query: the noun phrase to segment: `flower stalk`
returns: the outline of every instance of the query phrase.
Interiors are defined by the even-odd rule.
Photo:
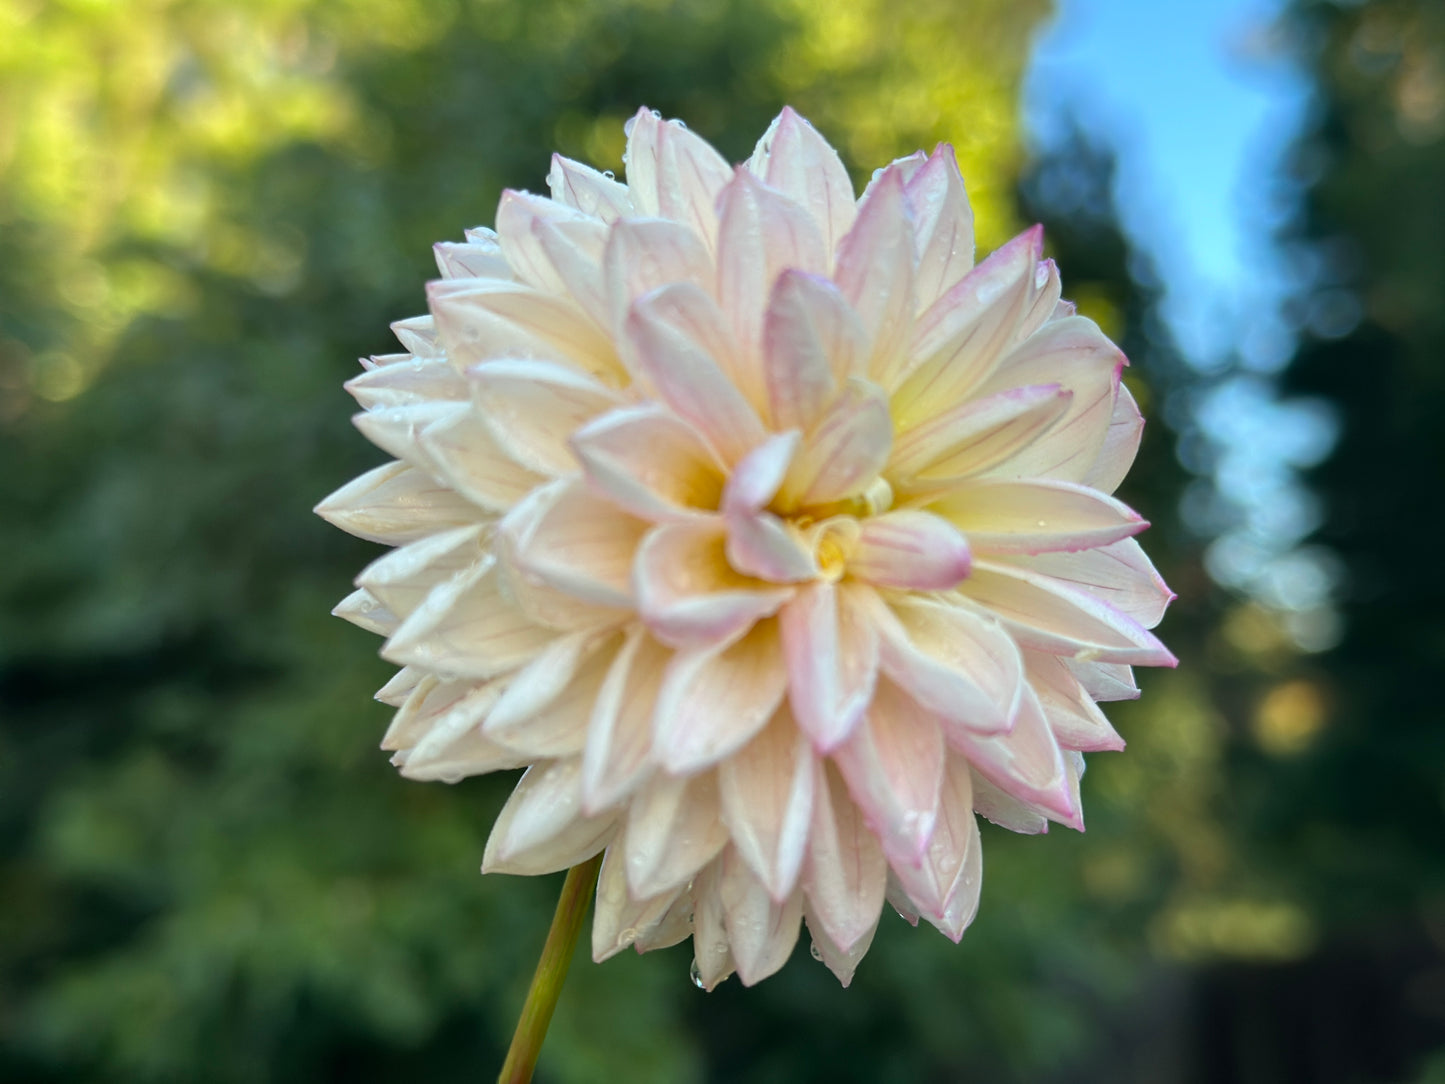
[[[549,932],[523,1006],[510,1048],[498,1079],[498,1084],[528,1084],[532,1077],[544,1039],[570,965],[576,942],[585,920],[589,901],[596,883],[603,856],[599,855],[571,868],[566,876]]]

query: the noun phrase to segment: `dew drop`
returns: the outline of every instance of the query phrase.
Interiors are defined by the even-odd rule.
[[[615,172],[611,170],[604,170],[603,175],[606,179],[611,180],[615,180]]]
[[[669,123],[671,123],[680,128],[684,129],[688,128],[686,124],[683,120],[679,119],[674,119]]]
[[[1036,527],[1043,528],[1047,526],[1046,520],[1036,520]]]
[[[649,110],[653,117],[657,119],[661,119],[662,117],[661,111],[656,109]]]
[[[627,928],[622,931],[619,937],[619,944],[623,947],[628,947],[634,944],[637,940],[640,932],[634,928]]]
[[[810,954],[812,958],[821,962],[823,958],[821,951],[815,941],[810,946]]]
[[[705,984],[697,961],[694,957],[690,967],[690,979],[693,985],[699,989],[705,989]]]

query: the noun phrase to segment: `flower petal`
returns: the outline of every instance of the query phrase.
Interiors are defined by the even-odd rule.
[[[1002,558],[1005,563],[1048,576],[1075,590],[1082,589],[1147,628],[1152,628],[1160,622],[1167,606],[1176,596],[1163,580],[1136,540],[1125,539],[1105,546],[1079,553],[1056,553]]]
[[[579,465],[568,443],[571,434],[590,419],[620,404],[617,394],[592,377],[562,365],[543,361],[501,360],[472,367],[468,373],[475,402],[502,447],[516,460],[537,473],[557,475],[572,473]]]
[[[782,903],[793,893],[807,848],[815,785],[815,758],[809,743],[785,707],[743,749],[722,761],[717,770],[723,817],[729,829],[734,848],[763,883],[774,902]]]
[[[491,740],[481,733],[481,721],[497,699],[497,690],[490,687],[463,684],[464,694],[444,713],[437,718],[427,732],[413,746],[397,753],[393,760],[404,777],[419,781],[440,781],[454,784],[464,778],[524,766],[530,759]]]
[[[725,909],[721,892],[724,858],[720,855],[700,872],[694,882],[695,907],[693,940],[694,952],[694,981],[710,992],[735,971],[725,921]]]
[[[1067,657],[1062,660],[1068,668],[1079,680],[1084,689],[1095,701],[1104,702],[1139,699],[1140,693],[1130,666],[1096,661],[1086,661]]]
[[[604,278],[610,311],[610,326],[621,331],[632,305],[640,298],[657,289],[677,283],[691,283],[709,296],[715,287],[714,263],[702,241],[692,229],[666,219],[625,219],[612,227],[603,258]]]
[[[637,551],[633,576],[633,587],[639,616],[660,640],[675,647],[714,645],[732,640],[761,619],[775,613],[794,593],[791,587],[766,587],[734,571],[726,561],[724,532],[720,524],[681,522],[658,526],[648,534]]]
[[[1042,228],[1037,226],[1008,242],[975,267],[919,318],[909,353],[916,367],[907,373],[891,399],[900,432],[906,431],[962,401],[992,373],[1017,338],[1021,322],[1036,294],[1035,278],[1042,247]],[[1033,380],[1017,380],[1012,385],[1046,382],[1046,376]]]
[[[455,575],[488,559],[481,545],[483,528],[480,524],[433,535],[393,550],[368,566],[357,578],[357,585],[365,588],[398,617],[405,618],[421,605],[434,587]]]
[[[852,796],[892,864],[920,861],[934,828],[946,758],[942,732],[932,716],[918,712],[916,703],[887,678],[880,680],[863,722],[833,756]]]
[[[869,829],[835,765],[819,761],[807,860],[803,882],[808,901],[810,929],[826,934],[834,947],[846,954],[872,936],[882,907],[887,879],[887,864],[877,839]]]
[[[1082,812],[1067,772],[1063,754],[1049,726],[1038,698],[1032,688],[1025,685],[1016,724],[1008,733],[968,737],[963,752],[975,769],[1006,793],[1020,801],[1036,806],[1050,818],[1083,831]]]
[[[619,368],[613,345],[580,307],[564,294],[546,292],[521,284],[480,279],[436,280],[427,286],[428,302],[450,361],[459,368],[502,358],[526,358],[559,362],[592,373],[615,374]]]
[[[659,125],[657,147],[658,190],[659,210],[662,215],[689,227],[710,246],[716,243],[718,231],[718,213],[716,209],[720,192],[733,176],[732,167],[711,145],[675,120]]]
[[[1113,410],[1104,442],[1094,463],[1080,480],[1084,484],[1106,493],[1113,493],[1122,481],[1135,459],[1143,433],[1144,421],[1137,404],[1126,384],[1121,381],[1116,386]]]
[[[628,140],[623,159],[626,170],[627,189],[637,214],[655,217],[660,212],[658,162],[658,143],[661,127],[660,114],[644,106],[623,126]]]
[[[1033,804],[1022,802],[996,786],[974,768],[972,772],[972,780],[975,811],[992,823],[1011,831],[1022,834],[1042,834],[1047,832],[1049,821]]]
[[[961,918],[965,926],[976,910],[979,885],[977,871],[981,847],[975,818],[972,780],[968,760],[958,755],[948,757],[940,792],[936,823],[921,860],[916,864],[894,861],[892,870],[922,915],[958,942],[964,927],[943,929],[950,910],[949,905],[962,890],[972,897],[972,906],[954,907],[955,919]]]
[[[537,875],[564,870],[600,852],[615,832],[618,814],[611,811],[595,817],[584,816],[581,806],[581,763],[577,757],[535,764],[526,771],[496,820],[485,849],[482,872]]]
[[[843,949],[831,938],[813,910],[810,901],[804,906],[804,920],[807,925],[812,941],[810,951],[813,956],[825,964],[845,989],[849,986],[858,965],[871,946],[881,913],[875,911],[872,927],[849,949]]]
[[[881,388],[865,381],[852,378],[821,416],[805,440],[800,454],[795,456],[776,502],[781,508],[790,509],[826,504],[861,493],[879,474],[891,451],[892,428],[887,399]]]
[[[480,510],[447,487],[440,485],[425,473],[400,462],[392,462],[367,472],[337,490],[317,505],[314,512],[333,525],[357,537],[393,546],[415,541],[442,530],[473,524],[486,518]]]
[[[856,311],[871,345],[867,371],[872,381],[891,390],[903,372],[914,315],[914,234],[904,195],[902,172],[891,166],[882,171],[861,201],[856,221],[838,246],[834,279],[843,295]]]
[[[643,519],[655,521],[684,518],[719,507],[724,479],[720,464],[695,431],[665,407],[655,402],[621,408],[597,417],[579,429],[569,443],[593,489],[619,507]]]
[[[1122,751],[1125,743],[1064,662],[1057,657],[1040,652],[1028,651],[1024,655],[1029,681],[1040,701],[1046,720],[1062,749],[1088,751]]]
[[[857,547],[847,564],[850,573],[878,586],[928,591],[951,589],[968,576],[971,565],[970,544],[957,529],[945,519],[926,511],[903,509],[864,520]]]
[[[634,556],[649,525],[590,492],[581,480],[575,479],[550,488],[548,502],[513,541],[516,548],[515,568],[524,575],[531,574],[550,586],[591,604],[607,607],[631,607],[631,575]]]
[[[821,228],[826,251],[831,254],[857,218],[855,196],[850,178],[838,154],[807,120],[788,107],[784,107],[773,128],[764,178],[770,187],[779,191],[804,208]]]
[[[331,614],[366,630],[383,636],[389,636],[399,627],[401,619],[365,589],[360,589],[348,595],[332,609]]]
[[[774,285],[764,318],[762,344],[764,372],[771,421],[776,430],[811,429],[847,377],[863,372],[868,342],[859,318],[831,280],[788,269],[781,274]]]
[[[523,284],[549,295],[566,294],[566,282],[558,275],[551,259],[542,248],[534,229],[535,223],[550,221],[577,221],[591,223],[590,218],[560,202],[525,192],[505,189],[500,199],[496,215],[496,235],[504,260]]]
[[[484,230],[469,231],[465,242],[438,242],[432,246],[439,272],[443,278],[495,278],[509,281],[514,280],[513,271],[502,252],[497,236],[494,231]]]
[[[1084,661],[1098,660],[1133,665],[1177,665],[1177,660],[1157,639],[1133,619],[1085,590],[1077,590],[1065,582],[1016,564],[975,559],[973,574],[957,590],[1001,619],[1021,645],[1058,654],[1071,655]]]
[[[753,985],[779,970],[789,957],[798,937],[802,908],[802,892],[794,892],[786,901],[774,902],[765,886],[752,872],[735,848],[729,847],[721,858],[722,874],[717,891],[721,897],[730,951],[744,986]]]
[[[767,437],[756,410],[720,366],[716,341],[719,330],[713,323],[716,307],[696,286],[684,283],[665,287],[644,297],[633,308],[625,324],[640,371],[675,414],[694,427],[727,464],[735,463]]]
[[[762,183],[747,170],[740,167],[719,196],[718,299],[737,339],[746,353],[756,359],[760,347],[763,315],[776,278],[787,269],[820,274],[827,272],[827,251],[819,226],[802,206]],[[740,387],[754,404],[764,402],[761,368],[753,368]]]
[[[793,716],[821,754],[832,751],[854,731],[873,696],[878,664],[878,637],[865,609],[866,602],[862,591],[818,580],[798,589],[796,596],[781,609],[779,623],[788,673],[788,690]]]
[[[626,831],[623,838],[627,882],[634,897],[645,898],[670,892],[682,887],[719,854],[728,841],[728,831],[722,820],[716,773],[706,772],[687,778],[658,773],[629,802]]]
[[[730,565],[739,572],[775,583],[793,583],[811,579],[819,573],[812,553],[797,530],[763,508],[776,494],[801,441],[796,430],[770,438],[743,458],[736,466],[725,487],[722,504],[728,533],[726,553]]]
[[[665,668],[672,652],[651,638],[641,626],[634,626],[616,655],[594,703],[582,760],[583,811],[591,815],[615,805],[632,793],[651,773],[651,720]]]
[[[895,598],[890,609],[871,609],[880,634],[880,664],[885,674],[915,702],[938,719],[951,743],[958,745],[966,733],[987,734],[1010,730],[1017,713],[1024,680],[1022,660],[1013,639],[990,617],[938,599],[922,598]]]
[[[947,495],[928,508],[963,531],[974,548],[982,553],[1029,554],[1072,552],[1106,546],[1144,530],[1149,524],[1124,504],[1095,490],[1073,483],[1043,479],[1012,481],[1001,479],[976,479],[954,486]]]
[[[654,754],[666,771],[681,775],[696,773],[734,754],[768,722],[783,699],[787,683],[776,621],[764,619],[736,641],[679,650],[667,666],[653,719]]]
[[[581,755],[593,706],[622,641],[620,634],[585,630],[561,635],[511,678],[483,725],[484,733],[503,745],[538,759]]]
[[[626,863],[620,847],[614,842],[607,850],[599,873],[596,888],[591,943],[593,961],[599,963],[636,943],[644,932],[661,922],[677,898],[678,891],[649,897],[636,898],[630,893],[626,875]]]
[[[918,268],[915,285],[919,311],[925,310],[954,286],[972,269],[974,258],[974,218],[952,145],[943,142],[905,185],[905,196],[914,224],[918,257]]]
[[[482,564],[457,576],[435,588],[423,603],[406,619],[383,648],[383,657],[399,665],[418,665],[438,674],[461,678],[489,678],[520,667],[541,652],[556,635],[554,631],[534,624],[501,590],[496,565]]]
[[[610,224],[620,218],[634,213],[633,202],[626,185],[579,162],[554,154],[552,158],[552,167],[547,177],[552,200]]]
[[[468,392],[464,379],[446,359],[419,358],[403,355],[404,360],[368,369],[343,385],[364,409],[385,406],[399,406],[445,400],[461,402],[467,400]]]
[[[429,426],[421,433],[421,442],[438,476],[467,499],[490,511],[505,512],[546,481],[546,477],[523,466],[507,453],[497,441],[490,427],[474,407],[445,416]]]

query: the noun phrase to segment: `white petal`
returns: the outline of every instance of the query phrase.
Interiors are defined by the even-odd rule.
[[[566,292],[566,283],[557,273],[549,257],[539,244],[533,225],[540,221],[589,221],[589,217],[563,203],[525,192],[507,190],[502,193],[496,216],[498,242],[507,263],[524,284],[552,295]]]
[[[1087,661],[1099,660],[1132,665],[1177,665],[1175,657],[1139,623],[1086,590],[1077,590],[1057,579],[1015,564],[976,559],[972,575],[957,590],[999,617],[1022,645]]]
[[[584,811],[597,812],[619,803],[643,782],[652,769],[651,746],[651,721],[663,673],[672,652],[652,639],[643,628],[634,625],[617,654],[599,692],[589,724],[583,760]]]
[[[888,167],[880,174],[861,201],[856,222],[839,244],[834,278],[844,296],[856,310],[871,346],[867,371],[874,382],[891,391],[902,373],[914,316],[914,235],[904,195],[902,173],[895,167]]]
[[[845,951],[831,938],[810,906],[804,905],[804,916],[812,941],[810,948],[811,954],[826,965],[844,988],[848,987],[859,963],[871,946],[880,914],[875,910],[872,927],[850,948]]]
[[[382,703],[395,707],[401,707],[425,676],[424,672],[412,667],[402,667],[375,695],[375,699]]]
[[[621,635],[588,630],[561,635],[509,680],[502,695],[485,720],[483,731],[501,744],[539,759],[579,755],[583,751],[591,710],[621,642]]]
[[[791,431],[770,438],[743,458],[734,469],[725,486],[722,505],[728,533],[726,555],[731,566],[740,572],[776,583],[791,583],[812,579],[817,573],[816,561],[800,533],[764,508],[776,495],[800,442],[798,432]]]
[[[1022,661],[1015,643],[994,619],[938,599],[898,598],[889,610],[874,617],[880,633],[880,662],[885,673],[919,705],[938,718],[951,742],[957,743],[963,733],[993,733],[1010,729],[1017,713],[1024,679]]]
[[[446,352],[441,343],[435,322],[431,315],[427,314],[393,322],[390,327],[405,349],[418,358],[445,359]]]
[[[1006,734],[968,737],[963,750],[973,768],[1014,798],[1037,807],[1049,817],[1083,831],[1082,812],[1067,774],[1063,755],[1045,717],[1037,695],[1026,684],[1014,728]]]
[[[619,395],[592,377],[562,365],[543,361],[499,360],[473,367],[468,373],[475,402],[500,445],[516,460],[537,473],[559,475],[576,471],[578,463],[567,441],[588,420],[620,404]]]
[[[649,403],[618,409],[593,419],[574,434],[570,443],[592,488],[635,516],[656,521],[681,518],[718,508],[724,483],[721,465],[693,429],[659,403]]]
[[[966,577],[972,564],[969,541],[948,521],[926,511],[903,509],[864,520],[857,548],[848,562],[848,572],[878,586],[930,591],[951,589]]]
[[[658,135],[658,192],[659,210],[662,215],[689,227],[710,246],[716,242],[718,227],[717,201],[721,191],[731,178],[733,171],[726,160],[704,140],[677,122],[671,121],[660,124]]]
[[[478,411],[474,407],[442,418],[422,432],[421,441],[438,475],[467,499],[490,511],[505,512],[546,480],[545,476],[527,469],[504,451]]]
[[[535,764],[526,771],[499,815],[489,838],[483,858],[483,872],[537,875],[564,870],[598,853],[615,833],[617,814],[610,812],[594,817],[584,816],[581,807],[581,765],[577,758]]]
[[[1042,834],[1047,832],[1049,819],[1032,804],[1022,802],[1001,790],[975,769],[972,773],[974,807],[977,813],[996,825],[1017,833],[1026,834]]]
[[[720,365],[718,340],[725,330],[715,324],[716,305],[696,287],[689,284],[676,284],[651,293],[634,305],[625,326],[640,371],[672,410],[686,422],[694,426],[726,463],[735,463],[765,439],[766,433],[755,409]]]
[[[344,387],[364,409],[386,406],[400,406],[435,401],[465,401],[468,394],[465,380],[446,359],[416,358],[404,354],[402,361],[369,369],[347,381]]]
[[[763,325],[762,351],[770,417],[774,428],[810,430],[845,380],[864,371],[868,341],[857,315],[829,279],[791,270],[782,272],[773,288]]]
[[[706,772],[687,778],[657,773],[638,791],[629,804],[626,829],[623,840],[628,884],[634,897],[645,898],[670,892],[682,887],[721,852],[728,839],[728,830],[722,821],[716,774]]]
[[[1018,454],[1054,426],[1069,408],[1071,393],[1055,383],[1016,388],[977,399],[969,399],[940,412],[896,438],[887,470],[901,492],[947,492],[958,480],[982,472]]]
[[[439,718],[472,693],[480,691],[479,709],[474,720],[479,722],[485,715],[488,708],[496,702],[499,692],[496,683],[479,684],[465,681],[452,682],[442,681],[432,675],[424,675],[415,684],[411,692],[393,717],[380,746],[383,750],[396,751],[410,748],[423,739]]]
[[[706,991],[711,991],[735,971],[725,921],[725,909],[721,891],[724,859],[720,855],[700,872],[695,881],[693,896],[696,902],[693,934],[695,979]]]
[[[871,936],[882,907],[887,878],[887,864],[876,836],[869,830],[835,766],[821,761],[818,766],[811,832],[803,884],[808,899],[811,930],[824,933],[841,953],[848,953]]]
[[[1005,352],[1017,339],[1021,322],[1035,295],[1035,273],[1042,250],[1042,229],[1036,226],[991,253],[919,318],[909,355],[917,365],[897,389],[892,400],[900,431],[905,431],[964,400],[1000,364]],[[1045,376],[1031,380],[1017,380],[1014,385],[1048,382]]]
[[[732,570],[725,557],[725,537],[720,523],[680,522],[655,527],[637,550],[633,586],[639,615],[658,638],[675,647],[717,644],[733,640],[760,619],[776,612],[793,593],[793,588],[764,586]]]
[[[679,650],[667,666],[653,721],[655,756],[668,772],[691,775],[735,753],[767,723],[782,701],[788,681],[776,622],[765,618],[734,643]]]
[[[1087,751],[1122,750],[1125,743],[1062,660],[1052,655],[1031,651],[1024,653],[1028,678],[1038,696],[1047,721],[1059,744],[1065,749]]]
[[[715,286],[714,264],[701,239],[688,227],[663,219],[627,219],[613,226],[605,251],[603,265],[612,328],[621,329],[633,303],[654,290],[676,283],[690,283],[710,295]]]
[[[749,171],[740,168],[719,196],[718,298],[736,337],[749,356],[757,359],[761,342],[762,320],[775,280],[786,269],[824,275],[828,269],[827,250],[818,225],[801,205],[758,181]],[[760,366],[750,369],[740,387],[756,405],[765,399]]]
[[[821,754],[833,750],[855,730],[874,692],[878,661],[878,638],[859,591],[820,580],[804,586],[780,613],[783,652],[788,668],[790,702],[795,719]]]
[[[556,276],[580,308],[598,328],[610,333],[614,326],[614,316],[604,272],[605,253],[610,231],[601,222],[589,219],[563,220],[537,218],[531,227],[537,243],[551,264]]]
[[[480,362],[508,358],[523,358],[554,361],[614,379],[621,369],[613,345],[580,307],[563,294],[546,293],[524,285],[478,279],[438,280],[427,284],[428,304],[435,316],[450,362],[460,370]]]
[[[476,523],[484,518],[483,512],[450,489],[439,484],[423,472],[399,462],[392,462],[367,472],[337,490],[315,507],[314,512],[333,525],[357,537],[394,546],[418,540],[436,532]]]
[[[554,154],[548,178],[549,188],[554,201],[610,224],[619,218],[634,213],[633,202],[626,186],[582,163]]]
[[[626,608],[631,606],[631,575],[634,556],[649,524],[618,509],[615,505],[591,493],[581,480],[570,480],[549,488],[549,500],[521,534],[513,536],[518,572],[535,576],[550,586],[597,606]]]
[[[952,146],[945,143],[939,145],[920,170],[907,181],[905,193],[916,231],[918,270],[915,285],[919,310],[925,310],[961,280],[974,265],[974,218]]]
[[[1144,419],[1132,394],[1122,379],[1117,385],[1110,423],[1104,442],[1094,463],[1081,479],[1083,484],[1107,493],[1112,493],[1123,480],[1135,459],[1143,433]]]
[[[850,178],[837,153],[808,121],[785,106],[773,128],[764,178],[770,187],[778,190],[804,208],[821,228],[827,252],[832,253],[857,217],[855,196]]]
[[[972,546],[981,553],[1032,554],[1076,551],[1101,547],[1141,532],[1149,523],[1124,504],[1095,490],[1073,483],[1041,479],[1013,481],[998,479],[977,479],[954,486],[944,498],[930,505],[929,509],[963,530]]]
[[[626,863],[616,842],[607,849],[599,874],[596,888],[591,943],[593,960],[599,963],[635,944],[646,931],[660,923],[677,898],[677,892],[638,899],[629,893],[626,875]]]
[[[364,587],[399,617],[406,618],[422,603],[433,588],[458,573],[476,565],[484,559],[481,525],[474,525],[440,533],[396,549],[369,565],[357,578],[358,586]]]
[[[754,874],[735,849],[730,848],[722,855],[722,874],[719,888],[730,950],[741,980],[746,987],[753,985],[779,970],[787,960],[797,940],[802,910],[802,892],[795,892],[785,901],[778,903],[772,899],[766,887]]]
[[[1127,665],[1081,660],[1066,657],[1062,660],[1068,668],[1079,680],[1084,689],[1095,701],[1102,702],[1139,699],[1140,691],[1135,682],[1131,667]]]
[[[775,714],[770,723],[740,751],[723,761],[717,770],[723,815],[737,852],[761,880],[775,902],[783,902],[793,893],[806,851],[814,798],[815,758],[807,739],[798,729],[786,707]]]
[[[1013,457],[992,468],[1003,477],[1045,477],[1078,482],[1094,467],[1109,433],[1116,389],[1125,360],[1121,352],[1085,317],[1075,316],[1049,323],[1015,349],[977,393],[983,395],[1020,386],[1054,381],[1073,395],[1066,413],[1048,432]]]
[[[637,213],[648,216],[658,215],[660,208],[658,185],[658,141],[661,125],[660,118],[646,107],[642,107],[626,124],[627,144],[623,160],[626,167],[627,189]]]
[[[1124,540],[1079,553],[1054,553],[1004,558],[1008,564],[1029,569],[1063,583],[1073,590],[1082,589],[1147,628],[1157,626],[1169,604],[1175,597],[1135,539]]]
[[[461,243],[451,242],[438,242],[432,246],[438,268],[443,278],[494,278],[513,281],[514,275],[494,236],[481,235],[476,239]]]
[[[886,395],[878,386],[855,378],[850,380],[822,414],[804,442],[801,452],[795,456],[777,500],[780,507],[788,509],[826,504],[861,493],[876,478],[891,454],[892,427]]]
[[[331,613],[365,630],[384,636],[391,636],[402,620],[368,591],[360,589],[351,593],[333,608]]]
[[[850,792],[892,863],[917,861],[921,858],[934,828],[946,756],[942,732],[934,718],[917,710],[917,705],[888,679],[880,680],[863,722],[833,755]]]
[[[481,732],[481,721],[497,699],[498,691],[488,686],[468,686],[465,695],[436,720],[427,733],[404,753],[404,761],[397,759],[402,776],[421,781],[437,780],[454,783],[466,777],[525,766],[529,758],[488,739]]]
[[[382,650],[383,657],[395,663],[421,666],[440,674],[458,677],[488,678],[515,669],[529,661],[553,640],[555,633],[532,622],[501,592],[495,566],[484,565],[457,576],[434,589],[423,604],[408,617]]]
[[[931,837],[919,863],[893,862],[893,871],[923,916],[936,925],[944,920],[950,902],[968,875],[970,862],[976,863],[980,844],[974,813],[973,789],[968,760],[955,755],[948,758],[939,797],[937,818]],[[976,875],[971,890],[976,902],[978,885]],[[957,942],[958,938],[952,931],[945,931]]]

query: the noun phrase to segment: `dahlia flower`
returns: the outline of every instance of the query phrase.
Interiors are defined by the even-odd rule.
[[[382,744],[405,777],[436,781],[525,767],[486,844],[483,871],[549,874],[603,853],[591,939],[595,959],[693,941],[695,982],[710,989],[734,971],[752,985],[785,963],[805,921],[814,952],[846,985],[873,938],[885,902],[957,940],[976,914],[982,873],[976,813],[1017,832],[1043,832],[1050,821],[1081,829],[1082,753],[1124,746],[1095,702],[1137,696],[1131,666],[1175,664],[1151,629],[1172,596],[1133,537],[1148,524],[1111,495],[1135,457],[1143,420],[1120,376],[1123,354],[1067,301],[1035,226],[975,265],[973,217],[951,147],[916,153],[880,169],[859,199],[836,152],[801,116],[785,109],[739,168],[679,123],[642,109],[627,125],[626,183],[556,155],[546,196],[506,191],[490,228],[435,247],[441,278],[427,287],[429,314],[393,325],[406,353],[371,358],[347,387],[363,407],[355,424],[394,460],[358,478],[317,507],[337,527],[395,548],[364,570],[336,613],[387,638],[382,655],[402,668],[377,696],[398,710]]]

